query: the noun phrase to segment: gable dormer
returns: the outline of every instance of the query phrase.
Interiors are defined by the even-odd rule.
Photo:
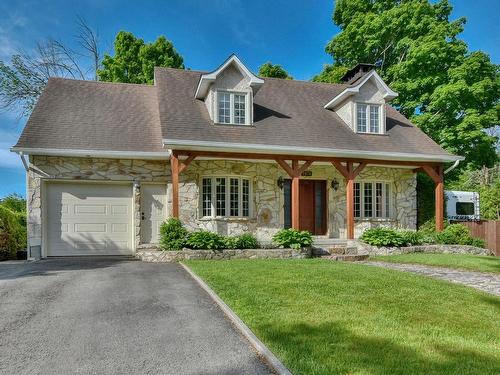
[[[390,89],[376,72],[371,65],[365,64],[361,64],[346,73],[342,79],[351,85],[325,105],[324,108],[334,110],[352,130],[357,133],[372,134],[385,134],[386,130],[386,113],[385,104],[395,98],[398,94]]]
[[[217,69],[211,73],[203,74],[200,78],[195,95],[196,98],[204,101],[208,112],[214,124],[235,125],[251,125],[253,122],[253,97],[264,82],[262,79],[256,76],[246,68],[236,55],[232,55]]]

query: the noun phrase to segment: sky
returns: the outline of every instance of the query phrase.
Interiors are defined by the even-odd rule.
[[[126,2],[115,0],[40,0],[36,1],[2,0],[0,4],[0,60],[8,63],[12,54],[19,50],[31,51],[37,42],[52,38],[63,41],[66,45],[75,48],[76,18],[81,15],[91,27],[98,30],[103,50],[112,54],[112,46],[115,34],[121,30],[129,31],[147,41],[153,41],[160,35],[165,35],[184,58],[185,66],[195,70],[213,70],[225,60],[231,53],[235,53],[252,71],[257,72],[260,65],[268,61],[281,65],[296,79],[307,80],[321,71],[324,64],[331,63],[331,57],[324,52],[325,44],[340,30],[331,21],[334,1],[326,0],[196,0],[142,1]],[[465,16],[468,22],[461,36],[468,44],[471,50],[482,50],[490,54],[493,62],[500,63],[500,0],[449,0],[454,7],[452,19]],[[25,173],[19,157],[8,150],[15,144],[27,120],[14,112],[0,113],[0,198],[12,192],[25,196]]]

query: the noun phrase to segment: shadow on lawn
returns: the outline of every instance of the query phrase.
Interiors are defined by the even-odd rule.
[[[286,352],[281,351],[280,356],[289,367],[293,373],[336,374],[364,373],[375,374],[485,374],[498,373],[500,366],[500,360],[492,356],[488,356],[467,350],[461,350],[440,345],[435,345],[432,349],[434,359],[427,357],[411,348],[400,345],[387,338],[382,338],[359,335],[336,324],[325,323],[318,326],[303,324],[290,325],[286,332],[271,325],[263,327],[262,332],[266,332],[266,341],[270,342],[274,348],[287,347],[293,347],[294,350]]]

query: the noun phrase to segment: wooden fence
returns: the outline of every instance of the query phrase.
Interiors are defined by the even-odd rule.
[[[482,238],[486,243],[486,247],[494,252],[495,256],[500,256],[500,220],[495,221],[489,221],[467,222],[460,222],[469,228],[472,236]]]

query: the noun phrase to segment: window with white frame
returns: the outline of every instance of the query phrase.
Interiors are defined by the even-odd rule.
[[[201,183],[201,195],[200,204],[202,217],[250,217],[250,211],[251,187],[249,178],[235,176],[225,177],[203,177]]]
[[[368,219],[377,218],[390,218],[391,214],[390,184],[386,182],[374,181],[376,182],[354,182],[354,216],[360,219],[364,218]]]
[[[217,91],[218,119],[218,123],[227,124],[231,124],[244,125],[248,123],[247,116],[247,94],[243,93],[230,92],[224,91]]]
[[[364,133],[372,133],[377,134],[381,133],[381,105],[375,104],[367,104],[357,103],[356,108],[356,128],[357,132]]]

